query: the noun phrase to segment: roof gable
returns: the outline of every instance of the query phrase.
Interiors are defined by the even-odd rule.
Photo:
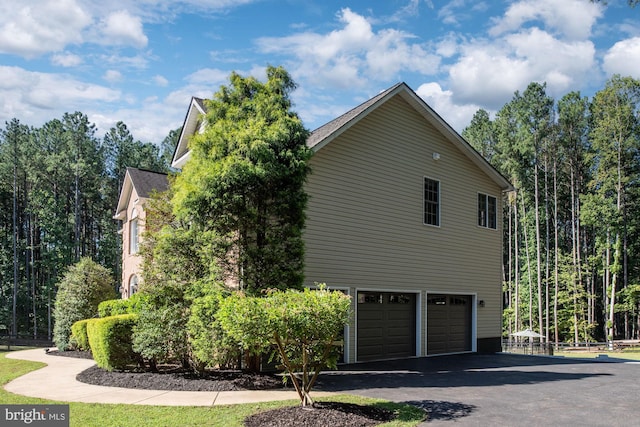
[[[400,96],[410,105],[426,120],[432,125],[450,142],[455,146],[496,183],[504,191],[512,191],[514,186],[501,174],[447,123],[421,98],[405,83],[398,83],[344,114],[313,131],[307,141],[307,145],[315,151],[321,149],[375,110],[395,96]]]
[[[126,210],[128,206],[129,200],[134,189],[139,198],[149,198],[153,191],[158,191],[160,192],[168,190],[168,178],[167,174],[134,168],[128,167],[126,171],[116,210],[115,219],[122,219],[126,217]]]
[[[175,150],[172,161],[172,167],[177,168],[181,168],[188,159],[190,154],[188,146],[189,139],[195,134],[199,132],[202,117],[207,111],[205,103],[203,99],[195,97],[192,97],[190,103]]]

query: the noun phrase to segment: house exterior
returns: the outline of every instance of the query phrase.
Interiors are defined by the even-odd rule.
[[[168,187],[168,179],[166,174],[133,168],[127,168],[114,218],[122,222],[122,227],[119,232],[122,236],[122,271],[120,291],[122,298],[127,298],[137,292],[139,286],[142,281],[141,272],[141,260],[138,252],[146,216],[145,205],[154,191],[165,191]]]
[[[305,274],[307,287],[323,282],[352,296],[353,319],[345,331],[344,361],[351,362],[470,352],[492,352],[501,350],[502,312],[502,228],[500,211],[504,193],[513,189],[511,184],[499,173],[412,90],[403,82],[390,88],[313,132],[306,143],[315,151],[310,161],[312,171],[305,186],[309,199],[305,234]],[[192,135],[203,130],[203,123],[199,118],[206,111],[202,100],[192,98],[172,166],[180,169],[189,159],[188,140]]]
[[[350,362],[465,352],[500,352],[502,324],[502,237],[501,210],[503,193],[512,190],[510,183],[501,175],[405,84],[401,82],[313,132],[307,143],[314,151],[306,190],[310,197],[307,210],[305,276],[308,285],[323,282],[352,296],[354,317],[346,333],[345,359]]]

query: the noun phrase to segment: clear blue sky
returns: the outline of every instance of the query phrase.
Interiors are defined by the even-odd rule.
[[[210,97],[233,71],[263,79],[265,65],[284,65],[300,86],[293,96],[296,110],[311,131],[398,81],[405,81],[456,129],[461,132],[479,107],[494,113],[518,90],[522,92],[531,81],[546,82],[548,93],[557,98],[575,89],[590,97],[615,73],[640,78],[640,6],[630,9],[624,0],[609,0],[606,6],[583,0],[447,1],[427,0],[343,1],[327,0],[0,0],[0,119],[3,123],[15,117],[25,124],[38,126],[67,112],[82,111],[99,127],[99,137],[118,121],[126,122],[136,139],[157,143],[182,123],[191,96]]]

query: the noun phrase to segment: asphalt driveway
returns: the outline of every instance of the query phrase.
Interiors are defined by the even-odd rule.
[[[640,363],[625,363],[612,359],[604,360],[574,359],[499,354],[493,355],[471,354],[345,365],[336,372],[323,373],[318,380],[318,390],[331,391],[342,391],[352,394],[410,403],[424,408],[430,415],[424,426],[629,426],[640,425]]]

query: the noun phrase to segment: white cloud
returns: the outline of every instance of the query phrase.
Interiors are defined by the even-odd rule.
[[[451,57],[458,53],[458,36],[454,33],[450,33],[445,36],[441,40],[437,42],[436,51],[437,54],[445,58]]]
[[[120,92],[98,85],[84,82],[62,74],[50,74],[28,71],[18,67],[0,66],[0,121],[4,122],[15,117],[26,123],[33,125],[40,125],[49,120],[68,112],[85,110],[87,106],[96,103],[108,103],[120,100]]]
[[[144,34],[142,23],[140,17],[134,16],[125,10],[119,10],[109,14],[106,18],[102,19],[98,27],[99,31],[97,42],[101,44],[110,45],[130,45],[138,48],[142,48],[146,46],[148,42],[148,37]]]
[[[162,87],[166,87],[169,83],[169,81],[164,77],[160,75],[157,75],[153,77],[153,80],[155,84]]]
[[[65,67],[74,67],[80,65],[83,61],[81,57],[77,55],[69,53],[61,53],[52,55],[51,60],[52,64],[55,65]]]
[[[494,25],[490,31],[491,35],[496,36],[519,29],[526,23],[541,21],[549,29],[569,39],[580,40],[588,38],[591,33],[591,29],[595,22],[603,14],[603,8],[598,3],[581,0],[522,0],[511,4],[502,18],[494,19]]]
[[[456,98],[460,102],[473,102],[482,105],[488,105],[494,108],[502,104],[512,96],[514,91],[522,89],[531,81],[529,77],[529,65],[525,59],[511,57],[501,52],[492,51],[488,46],[483,48],[479,47],[475,49],[471,48],[450,70],[450,82]]]
[[[148,59],[144,55],[140,54],[141,55],[130,56],[132,57],[117,55],[100,55],[99,58],[100,62],[106,64],[111,64],[115,65],[119,67],[127,67],[137,69],[146,69],[148,65]]]
[[[45,53],[62,50],[69,44],[83,42],[82,31],[91,24],[91,16],[74,0],[32,0],[28,2],[15,2],[4,1],[0,3],[0,52],[14,54],[28,58],[36,57]]]
[[[220,85],[228,83],[229,71],[214,69],[201,69],[191,74],[185,78],[186,84],[172,91],[162,98],[155,96],[145,99],[139,107],[123,108],[117,110],[96,112],[88,115],[91,121],[95,123],[101,129],[108,129],[120,120],[125,122],[136,139],[147,142],[160,143],[170,131],[181,126],[192,96],[204,98],[211,98],[214,92],[218,90]]]
[[[565,41],[554,38],[551,34],[534,27],[487,42],[482,40],[477,40],[460,46],[461,55],[449,70],[450,87],[454,92],[454,98],[459,102],[470,102],[485,106],[490,109],[494,109],[508,101],[516,90],[523,91],[531,81],[546,82],[550,95],[561,95],[586,81],[593,73],[595,66],[595,47],[591,41]]]
[[[613,45],[604,56],[603,67],[608,75],[619,74],[623,76],[630,76],[636,79],[640,79],[640,36],[620,41]]]
[[[419,16],[419,9],[421,0],[409,0],[408,4],[402,7],[398,10],[389,18],[385,21],[391,22],[395,22],[402,21],[407,18],[412,17]],[[433,5],[430,7],[433,8]]]
[[[386,80],[394,77],[402,71],[409,71],[430,74],[437,72],[439,65],[439,57],[430,53],[423,44],[409,42],[416,37],[400,30],[386,29],[374,33],[371,23],[364,17],[345,8],[337,15],[342,27],[326,34],[304,32],[281,38],[260,38],[257,43],[263,53],[290,56],[296,58],[290,62],[291,73],[298,79],[302,79],[319,88],[344,88],[363,87],[371,80]]]
[[[118,82],[122,80],[122,73],[116,70],[107,70],[103,76],[103,79],[111,83],[113,83]]]
[[[529,74],[532,80],[546,80],[550,89],[560,91],[566,90],[569,84],[581,80],[587,73],[591,73],[595,64],[595,47],[591,41],[563,41],[555,38],[551,35],[534,27],[534,28],[506,37],[507,44],[512,48],[515,55],[520,58],[525,58],[529,66]],[[553,77],[554,76],[562,76],[561,80]]]
[[[439,84],[434,82],[431,82],[420,85],[415,92],[430,106],[452,127],[459,133],[469,124],[474,114],[480,107],[475,104],[456,104],[453,99],[453,93],[449,90],[443,90]]]
[[[201,69],[185,77],[185,80],[192,86],[205,86],[209,87],[212,86],[217,89],[222,84],[226,84],[231,73],[231,71],[217,69],[205,68],[206,69]]]
[[[461,8],[465,6],[465,0],[452,0],[446,4],[439,10],[438,14],[438,18],[442,20],[443,23],[451,25],[455,25],[459,24],[460,18],[456,10]]]

